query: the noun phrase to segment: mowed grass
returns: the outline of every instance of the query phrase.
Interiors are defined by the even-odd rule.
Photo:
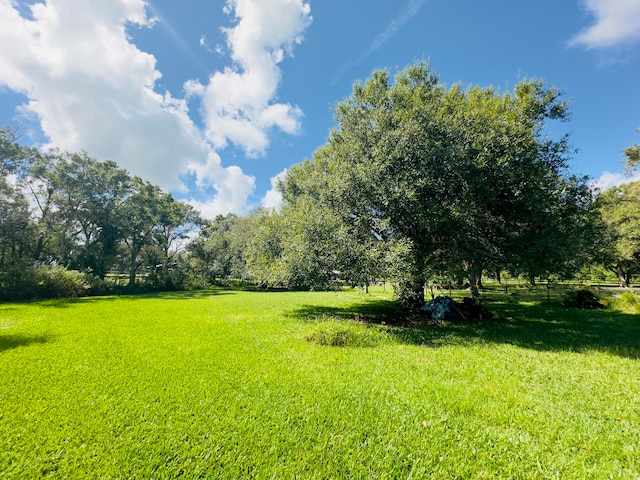
[[[247,292],[221,291],[133,297],[67,300],[0,305],[0,474],[1,479],[58,478],[639,478],[640,472],[640,317],[611,311],[579,312],[543,302],[518,303],[505,297],[488,306],[497,315],[484,322],[426,325],[398,319],[387,294],[364,295],[357,292]]]

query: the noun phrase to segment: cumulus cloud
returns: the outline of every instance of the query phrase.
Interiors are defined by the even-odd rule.
[[[592,187],[594,187],[601,191],[604,191],[610,188],[624,184],[636,181],[640,181],[640,172],[636,173],[632,175],[627,175],[623,173],[615,173],[605,171],[598,179],[592,182]]]
[[[202,188],[213,187],[219,194],[207,201],[191,200],[188,203],[201,212],[204,217],[213,218],[219,214],[224,214],[229,212],[240,213],[245,204],[248,197],[254,190],[255,182],[254,177],[247,177],[238,166],[231,166],[224,169],[224,174],[221,175],[221,167],[220,160],[216,153],[212,153],[206,164],[195,164],[190,167],[196,172],[198,186]]]
[[[210,76],[206,85],[196,81],[187,82],[186,89],[190,94],[201,98],[207,127],[205,134],[217,149],[224,148],[230,142],[244,149],[249,156],[257,156],[264,153],[269,144],[268,131],[275,127],[293,135],[299,131],[302,112],[298,107],[283,103],[274,103],[281,73],[278,64],[287,56],[291,56],[295,45],[302,40],[302,34],[311,21],[310,6],[302,0],[274,0],[267,2],[260,0],[228,0],[225,10],[237,22],[233,28],[223,29],[234,65],[221,72],[217,72]]]
[[[602,48],[608,48],[640,41],[640,2],[636,0],[582,0],[583,7],[595,17],[594,23],[572,38],[569,43],[572,46],[580,45],[591,49]]]
[[[288,170],[284,168],[284,170],[271,178],[271,188],[265,195],[262,200],[262,206],[267,209],[272,209],[278,211],[282,205],[283,199],[282,194],[278,191],[277,186],[279,181],[284,179]]]
[[[210,201],[192,203],[201,206],[207,215],[241,211],[254,188],[255,180],[236,166],[224,166],[217,150],[229,140],[242,146],[250,153],[264,152],[268,145],[267,129],[275,127],[289,133],[297,132],[302,112],[294,106],[273,102],[281,78],[277,64],[293,49],[311,19],[308,5],[299,0],[277,0],[277,6],[254,0],[227,0],[226,10],[238,23],[226,31],[234,67],[212,75],[208,85],[191,81],[184,85],[189,95],[202,95],[206,115],[204,132],[197,127],[190,116],[186,101],[156,90],[156,82],[161,76],[154,56],[137,48],[126,33],[129,27],[150,28],[157,22],[174,34],[183,48],[190,50],[155,9],[148,15],[149,3],[143,0],[94,0],[87,2],[72,0],[48,0],[28,6],[11,0],[0,0],[0,86],[25,94],[29,101],[19,108],[25,113],[36,116],[51,146],[71,151],[85,150],[97,158],[115,160],[124,168],[167,189],[182,189],[181,175],[194,174],[199,188],[216,190]]]

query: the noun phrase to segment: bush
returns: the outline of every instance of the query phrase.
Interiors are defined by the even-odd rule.
[[[38,288],[37,296],[43,298],[73,298],[86,295],[88,294],[90,287],[87,277],[84,273],[74,270],[68,270],[61,266],[43,266],[36,267],[36,276],[38,279]]]
[[[99,277],[95,275],[89,274],[84,274],[87,288],[86,295],[93,296],[101,296],[106,295],[113,294],[116,288],[116,287],[113,283]]]
[[[564,302],[565,306],[583,309],[601,309],[605,307],[599,300],[595,293],[590,290],[584,289],[569,292],[565,295]]]
[[[175,269],[172,269],[165,272],[158,270],[152,271],[145,279],[142,286],[145,289],[149,291],[180,291],[185,289],[185,282],[187,278],[187,274],[180,267]]]
[[[32,265],[25,262],[19,262],[9,266],[0,272],[0,300],[8,301],[19,300],[23,300],[36,297],[38,289],[38,280],[35,269]]]
[[[91,293],[91,283],[87,274],[73,270],[68,270],[62,266],[18,264],[0,273],[0,300],[24,300],[36,298],[67,298],[87,295]]]

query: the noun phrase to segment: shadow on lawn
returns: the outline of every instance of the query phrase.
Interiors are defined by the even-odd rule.
[[[8,350],[20,347],[27,346],[34,344],[43,344],[49,342],[50,338],[43,336],[14,335],[4,335],[0,334],[0,353]]]
[[[542,304],[531,305],[499,303],[484,305],[494,314],[494,318],[481,321],[450,321],[436,323],[418,314],[407,314],[397,309],[392,301],[372,301],[343,308],[307,305],[295,310],[291,316],[310,321],[329,318],[360,321],[366,323],[390,326],[390,333],[403,343],[436,347],[450,345],[478,344],[483,342],[499,344],[509,344],[541,351],[571,351],[576,352],[597,351],[608,352],[625,358],[640,359],[640,316],[611,311],[593,311],[565,308],[558,304]]]
[[[169,292],[163,292],[123,295],[96,296],[88,297],[41,300],[35,300],[28,303],[36,303],[44,307],[67,308],[71,305],[115,301],[133,301],[154,299],[163,300],[188,300],[201,299],[216,296],[233,294],[233,291],[228,289],[214,289],[210,290],[189,291]]]

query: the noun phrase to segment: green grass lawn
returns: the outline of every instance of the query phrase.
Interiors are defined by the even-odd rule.
[[[471,478],[640,478],[640,316],[611,311],[580,311],[495,293],[489,307],[496,316],[483,322],[430,325],[398,321],[387,295],[378,290],[370,297],[356,291],[332,292],[245,292],[221,290],[201,293],[66,300],[0,305],[0,477],[4,479],[47,478]]]

